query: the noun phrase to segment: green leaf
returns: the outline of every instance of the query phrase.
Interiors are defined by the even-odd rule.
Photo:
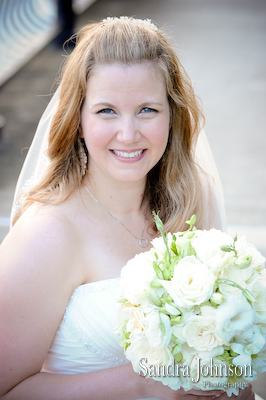
[[[186,221],[186,224],[190,225],[189,226],[188,232],[189,231],[191,230],[193,225],[195,224],[196,220],[196,215],[194,215],[196,214],[192,215],[189,221]]]

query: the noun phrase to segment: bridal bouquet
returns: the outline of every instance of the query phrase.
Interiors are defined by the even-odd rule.
[[[266,371],[266,286],[265,259],[254,246],[248,243],[245,237],[232,237],[218,230],[198,230],[194,227],[195,215],[188,222],[189,228],[186,232],[164,235],[163,225],[158,215],[154,214],[156,224],[161,236],[152,240],[152,250],[136,255],[122,270],[117,332],[120,336],[120,344],[124,349],[126,357],[132,364],[135,371],[143,376],[157,380],[177,391],[181,386],[186,390],[194,389],[211,390],[225,390],[229,396],[239,393],[239,388],[244,388],[261,373]]]

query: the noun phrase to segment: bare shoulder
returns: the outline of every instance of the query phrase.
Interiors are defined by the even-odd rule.
[[[16,253],[32,256],[35,254],[42,254],[53,258],[62,257],[70,248],[69,243],[73,242],[75,235],[75,230],[72,223],[67,217],[66,213],[60,205],[56,206],[49,206],[36,204],[29,207],[12,228],[2,244],[3,251],[9,252],[12,249],[16,249]]]

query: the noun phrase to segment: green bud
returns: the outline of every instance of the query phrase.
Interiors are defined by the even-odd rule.
[[[151,287],[156,289],[157,288],[162,288],[163,287],[160,282],[156,281],[152,281],[150,284]]]
[[[156,274],[159,279],[163,279],[163,274],[160,268],[157,263],[158,262],[153,261],[153,267]]]
[[[252,294],[248,289],[243,289],[242,294],[243,292],[243,294],[250,303],[256,303],[256,300]]]
[[[170,321],[171,321],[171,325],[174,325],[182,323],[183,319],[183,315],[180,315],[174,318],[171,318]]]
[[[235,250],[231,247],[233,246],[226,245],[224,245],[220,247],[222,251],[226,252],[230,252]]]
[[[214,304],[219,305],[225,300],[225,298],[221,293],[217,292],[213,293],[210,299],[210,302]]]
[[[122,298],[117,301],[120,303],[126,303],[128,300],[126,298]]]
[[[181,361],[183,357],[182,353],[180,352],[178,353],[174,356],[174,358],[177,363]]]
[[[159,217],[159,213],[157,214],[153,211],[154,220],[157,228],[159,232],[160,232],[163,237],[164,237],[163,223],[162,222],[160,218]]]
[[[248,268],[251,264],[252,260],[252,256],[248,255],[249,256],[246,256],[242,258],[241,257],[241,262],[240,260],[236,260],[236,262],[234,264],[237,268],[242,269]]]
[[[186,221],[186,225],[187,223],[190,227],[189,230],[191,230],[193,225],[195,224],[196,220],[196,215],[194,215],[196,214],[192,215],[189,221]]]
[[[152,290],[145,290],[145,295],[146,299],[150,301],[154,304],[159,307],[162,305],[161,301],[158,295]]]

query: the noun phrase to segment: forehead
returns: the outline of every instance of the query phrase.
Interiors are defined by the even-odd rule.
[[[86,97],[91,97],[100,93],[107,94],[112,92],[117,93],[131,93],[136,95],[138,93],[142,94],[147,93],[157,95],[166,93],[166,88],[165,79],[162,72],[157,63],[149,61],[129,64],[116,63],[95,65],[91,71],[87,83]]]

